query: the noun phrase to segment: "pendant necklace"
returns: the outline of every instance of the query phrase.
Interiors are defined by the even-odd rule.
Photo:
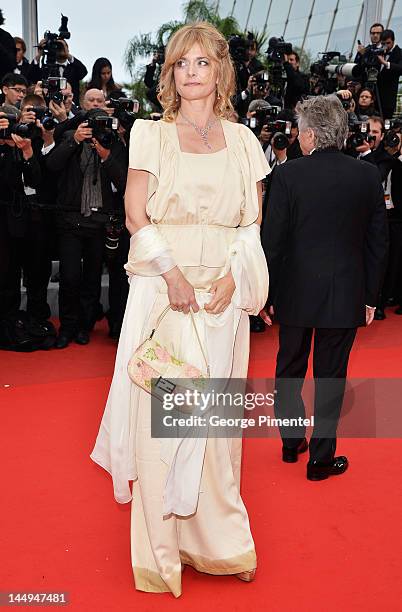
[[[212,149],[212,146],[208,142],[208,133],[215,124],[220,118],[216,117],[203,128],[201,128],[193,122],[184,116],[180,110],[180,114],[185,121],[194,128],[201,137],[204,143],[208,149]]]

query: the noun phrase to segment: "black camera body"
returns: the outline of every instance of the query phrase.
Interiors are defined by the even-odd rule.
[[[243,63],[248,60],[248,44],[247,40],[243,37],[237,34],[229,37],[228,41],[229,47],[229,52],[232,59],[235,64]]]
[[[66,88],[67,84],[66,78],[62,77],[49,77],[42,81],[42,86],[44,90],[44,94],[43,96],[47,105],[52,101],[59,106],[61,106],[61,104],[64,100],[64,96],[62,90]]]
[[[44,32],[44,37],[45,43],[43,47],[44,58],[44,62],[46,65],[55,66],[57,62],[57,53],[60,49],[62,45],[60,39],[64,40],[68,40],[71,35],[68,29],[68,17],[61,15],[61,24],[59,28],[58,33],[53,33],[48,30]]]
[[[31,111],[35,113],[36,119],[38,119],[42,125],[45,130],[50,131],[56,127],[56,123],[51,113],[48,108],[40,106],[31,106],[33,107],[28,107]]]
[[[105,115],[103,113],[98,115],[92,113],[88,114],[85,119],[88,123],[87,127],[92,129],[92,135],[105,149],[110,149],[118,129],[119,123],[117,118]]]
[[[375,136],[370,134],[370,127],[368,121],[359,121],[349,125],[349,135],[346,142],[346,148],[355,150],[358,147],[362,145],[365,141],[369,143],[375,141]]]
[[[394,148],[398,146],[400,142],[398,134],[402,133],[401,132],[402,124],[402,119],[396,119],[392,120],[386,119],[384,128],[385,134],[384,132],[383,144],[390,148]]]
[[[284,60],[284,56],[292,53],[293,49],[291,43],[285,42],[283,37],[271,37],[268,44],[267,55],[268,59],[276,63],[282,63]]]
[[[114,117],[118,119],[119,123],[124,129],[129,130],[131,129],[134,123],[136,116],[139,110],[139,104],[138,100],[130,99],[126,97],[120,97],[118,98],[110,98],[108,106],[114,109]]]
[[[32,139],[38,135],[38,129],[35,123],[19,123],[16,115],[12,114],[6,114],[1,117],[9,121],[9,125],[7,128],[0,130],[0,139],[11,140],[11,135],[14,134],[24,138]]]
[[[265,71],[261,73],[257,73],[254,75],[254,80],[258,91],[264,91],[266,88],[266,86],[269,81],[269,75],[267,71]]]

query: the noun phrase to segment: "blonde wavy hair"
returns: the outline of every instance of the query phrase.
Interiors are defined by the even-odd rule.
[[[174,67],[177,60],[184,56],[187,51],[195,44],[199,45],[215,66],[217,79],[217,92],[214,104],[214,113],[218,116],[224,118],[230,118],[234,111],[231,99],[235,92],[235,72],[229,52],[229,46],[223,35],[210,23],[201,21],[186,25],[175,32],[169,41],[165,53],[165,58],[160,77],[158,99],[164,110],[163,119],[169,122],[175,121],[180,105],[180,97],[177,92],[174,77]]]

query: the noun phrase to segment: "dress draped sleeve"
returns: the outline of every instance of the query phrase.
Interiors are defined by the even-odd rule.
[[[129,164],[129,168],[139,170],[143,170],[150,173],[148,185],[148,200],[152,197],[158,186],[160,171],[160,155],[161,143],[159,122],[149,120],[137,119],[132,127],[130,135]]]
[[[271,171],[271,170],[260,143],[252,131],[246,125],[238,124],[239,134],[242,145],[241,163],[243,168],[243,174],[245,190],[245,199],[241,211],[242,218],[240,224],[242,226],[248,226],[255,222],[259,213],[259,208],[257,188],[257,182],[265,178]]]

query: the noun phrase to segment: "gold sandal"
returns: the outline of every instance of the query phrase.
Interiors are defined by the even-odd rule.
[[[241,580],[246,582],[250,582],[254,580],[256,572],[256,567],[255,569],[235,574],[236,577]]]

